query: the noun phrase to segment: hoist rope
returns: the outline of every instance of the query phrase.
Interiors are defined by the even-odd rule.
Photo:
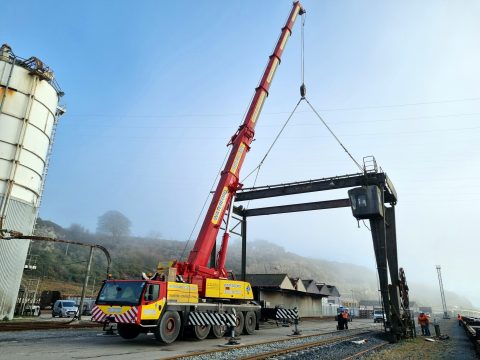
[[[261,167],[275,144],[284,130],[290,120],[291,119],[303,98],[300,98],[293,110],[290,114],[280,130],[276,136],[273,142],[260,162],[247,176],[242,179],[242,183],[252,175],[255,171],[260,170]]]
[[[335,134],[326,122],[316,110],[306,97],[301,97],[290,114],[280,130],[276,136],[274,140],[260,162],[247,176],[242,179],[243,184],[254,172],[258,172],[255,177],[254,183],[252,187],[255,187],[256,182],[261,168],[272,149],[285,129],[298,107],[302,100],[305,100],[312,110],[327,129],[350,158],[360,170],[363,174],[364,169],[348,150],[345,146]]]
[[[290,114],[280,130],[264,156],[260,162],[242,181],[242,183],[246,180],[255,172],[257,172],[254,182],[253,187],[255,186],[261,167],[277,141],[289,122],[302,100],[306,101],[312,110],[331,134],[360,170],[362,172],[364,171],[363,167],[359,164],[328,125],[316,110],[311,104],[306,97],[306,89],[304,81],[305,71],[305,59],[304,32],[305,18],[306,18],[305,13],[302,16],[301,39],[301,82],[300,93],[301,97]],[[248,208],[249,201],[247,205]]]
[[[182,260],[188,245],[192,238],[194,232],[200,220],[202,214],[210,197],[211,196],[216,184],[219,177],[229,154],[229,150],[227,148],[226,154],[220,167],[219,171],[218,171],[214,181],[213,182],[209,192],[198,215],[195,223],[191,231],[184,248],[179,258],[180,262]]]
[[[301,77],[302,83],[300,88],[301,100],[304,99],[323,124],[343,149],[353,161],[362,173],[364,171],[363,167],[360,165],[347,149],[316,110],[311,104],[306,97],[306,89],[304,81],[305,65],[305,49],[304,32],[304,28],[306,17],[305,12],[302,16],[301,39]]]
[[[308,100],[306,97],[305,100],[312,110],[327,129],[347,154],[360,170],[363,174],[364,170],[363,167],[359,164],[347,149],[339,139],[328,125]]]
[[[304,63],[305,56],[304,43],[304,27],[306,18],[306,14],[305,11],[302,15],[301,32],[301,74],[302,86],[304,83],[304,68],[305,70]]]

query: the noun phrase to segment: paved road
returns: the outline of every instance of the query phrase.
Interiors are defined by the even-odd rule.
[[[13,332],[0,332],[0,360],[41,359],[57,360],[76,359],[130,359],[135,358],[148,360],[159,359],[182,355],[197,351],[218,349],[220,345],[225,344],[225,339],[208,339],[201,341],[191,339],[178,341],[166,346],[157,343],[152,335],[141,335],[133,340],[125,340],[117,336],[105,336],[99,329],[69,330],[48,330]],[[241,336],[241,343],[248,344],[278,339],[285,339],[292,331],[292,327],[286,328],[265,325],[253,336]],[[316,320],[317,321],[305,321],[299,326],[304,335],[322,332],[335,331],[336,322]],[[374,325],[372,320],[356,320],[351,323],[351,329],[370,326],[380,329],[381,325]]]

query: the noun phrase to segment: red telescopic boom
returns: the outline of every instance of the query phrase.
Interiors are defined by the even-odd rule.
[[[197,239],[186,263],[177,263],[178,274],[189,277],[196,276],[215,278],[221,278],[227,276],[224,266],[229,235],[227,229],[223,237],[222,244],[218,256],[216,269],[211,269],[207,267],[221,224],[227,209],[232,207],[235,193],[242,186],[239,182],[239,173],[254,136],[254,129],[270,87],[273,77],[278,66],[287,41],[292,32],[292,28],[298,15],[302,15],[305,11],[299,1],[293,3],[293,7],[278,40],[273,54],[269,57],[269,61],[259,85],[255,90],[255,94],[243,123],[232,137],[229,144],[232,148],[228,159],[213,197]]]

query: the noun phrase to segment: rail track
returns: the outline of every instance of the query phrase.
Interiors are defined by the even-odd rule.
[[[13,323],[6,322],[0,323],[0,332],[11,331],[17,331],[40,330],[64,329],[69,328],[86,328],[101,327],[101,324],[87,322],[77,323],[69,321],[67,322],[40,321],[27,321],[25,322],[11,322]]]
[[[286,339],[270,341],[252,344],[192,353],[184,356],[178,356],[166,359],[169,360],[177,359],[190,360],[212,360],[241,359],[245,360],[258,359],[278,359],[288,357],[293,358],[308,359],[323,358],[328,359],[330,354],[332,359],[336,359],[349,358],[354,359],[357,353],[365,353],[387,344],[387,342],[378,338],[381,333],[374,330],[365,330],[368,326],[361,328],[344,332],[326,332],[294,337]],[[355,340],[363,340],[363,344],[355,344],[350,341]],[[349,348],[347,352],[344,348]]]
[[[480,356],[480,318],[470,317],[464,316],[462,320],[462,323],[466,333],[472,342],[474,346],[478,356]]]
[[[243,360],[266,359],[276,359],[283,358],[285,355],[291,358],[300,359],[317,359],[319,358],[326,359],[330,358],[335,359],[354,359],[361,355],[385,345],[389,342],[386,341],[379,344],[375,344],[371,347],[363,336],[358,335],[354,335],[318,341],[316,342],[303,344],[287,348],[249,356],[240,358]],[[362,344],[357,344],[351,343],[355,339],[363,339],[359,341],[366,341]],[[345,347],[341,344],[346,344],[350,347],[349,351],[346,351]],[[371,334],[364,334],[370,339]]]

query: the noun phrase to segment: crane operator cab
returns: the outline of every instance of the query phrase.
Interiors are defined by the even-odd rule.
[[[151,280],[108,280],[104,282],[96,301],[96,311],[92,316],[92,320],[100,322],[106,321],[127,324],[148,324],[150,320],[157,320],[159,317],[167,301],[167,292],[169,302],[182,303],[198,303],[198,293],[197,286],[193,284],[171,282]]]
[[[348,193],[352,210],[353,216],[358,220],[363,219],[380,218],[384,216],[384,209],[382,193],[379,187],[375,185],[360,187],[349,190]]]

